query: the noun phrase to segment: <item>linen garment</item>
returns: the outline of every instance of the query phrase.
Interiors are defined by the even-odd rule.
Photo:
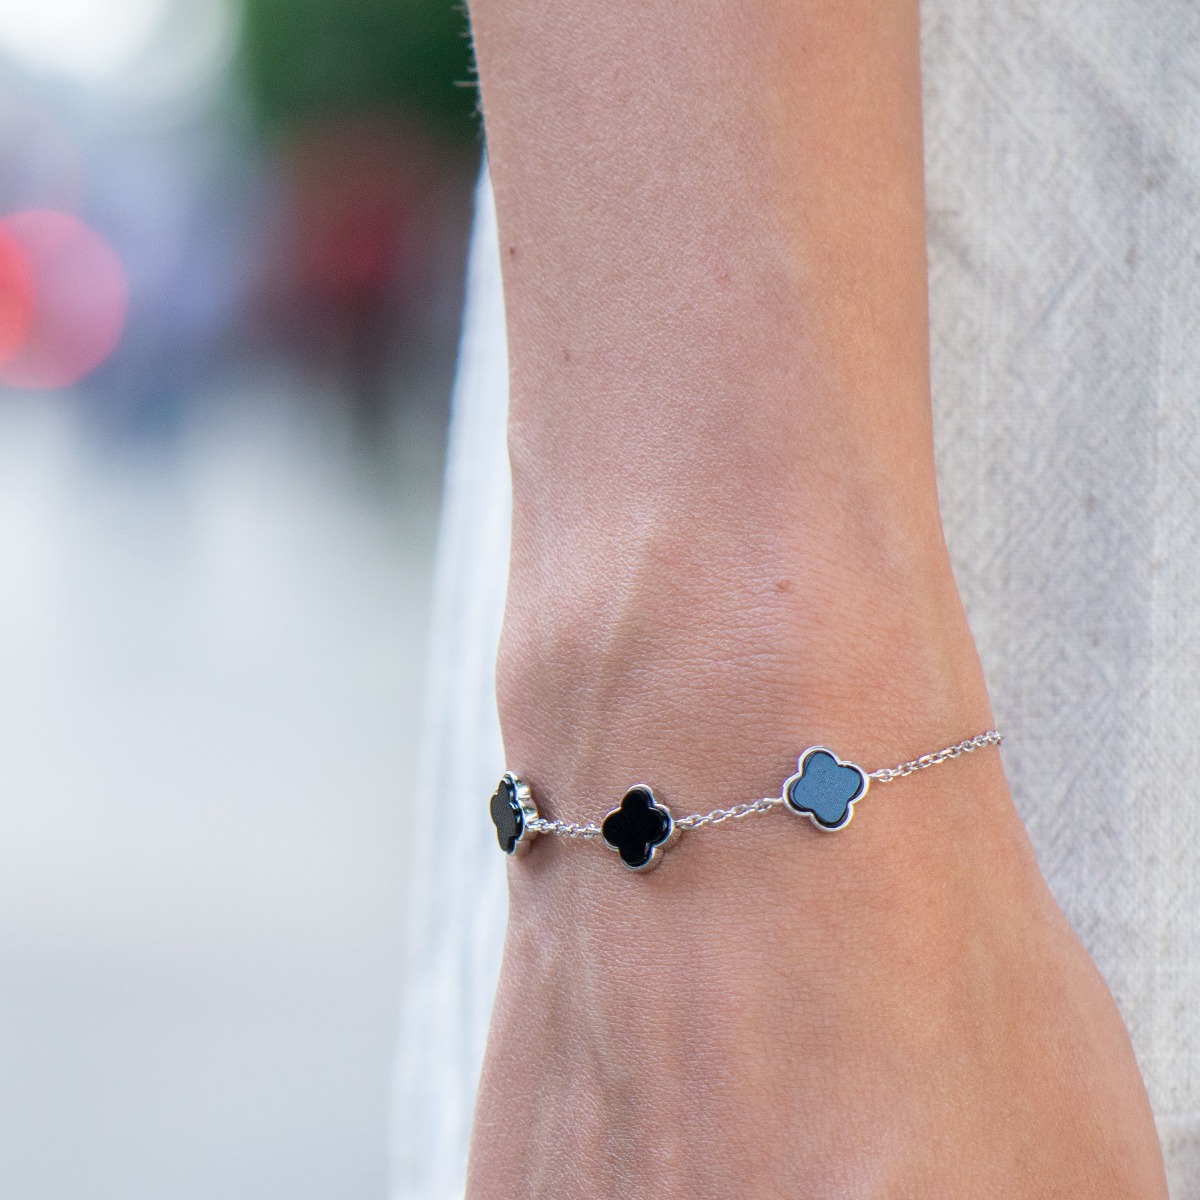
[[[1200,8],[1182,0],[1105,0],[1097,4],[1019,0],[931,0],[922,12],[935,447],[942,512],[957,579],[986,671],[1009,781],[1051,888],[1111,987],[1130,1031],[1158,1121],[1174,1200],[1200,1200]],[[486,804],[505,765],[494,704],[494,662],[507,576],[506,339],[494,215],[486,173],[481,177],[449,446],[422,745],[411,815],[416,849],[396,1094],[394,1195],[400,1200],[447,1200],[461,1195],[473,1100],[500,956],[506,909],[504,858],[496,846]]]

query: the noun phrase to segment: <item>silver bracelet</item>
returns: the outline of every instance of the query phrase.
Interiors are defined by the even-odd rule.
[[[627,790],[618,807],[608,812],[600,823],[588,822],[579,824],[541,818],[528,785],[513,773],[505,773],[489,804],[500,848],[513,857],[524,854],[539,834],[598,841],[619,855],[621,863],[631,871],[647,871],[659,863],[662,851],[684,832],[782,808],[808,818],[817,829],[830,832],[846,828],[853,816],[855,804],[864,797],[872,780],[883,784],[978,749],[1001,743],[1002,735],[993,729],[972,738],[899,765],[867,772],[823,746],[811,746],[799,756],[797,771],[784,782],[780,795],[674,819],[667,807],[658,802],[650,786],[640,783]]]

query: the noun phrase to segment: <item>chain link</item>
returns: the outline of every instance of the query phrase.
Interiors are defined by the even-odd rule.
[[[742,803],[723,809],[717,809],[705,814],[693,814],[680,818],[674,822],[677,827],[684,830],[699,828],[708,825],[717,825],[729,820],[735,820],[757,813],[766,811],[783,803],[780,797],[763,798],[753,802]]]
[[[574,823],[538,818],[528,821],[528,829],[533,832],[551,834],[579,839],[593,839],[601,836],[601,828],[592,822],[582,823]]]
[[[991,730],[934,753],[924,755],[892,768],[884,768],[868,773],[868,778],[881,782],[887,782],[903,777],[941,762],[990,745],[999,745],[1003,737],[997,730]]]

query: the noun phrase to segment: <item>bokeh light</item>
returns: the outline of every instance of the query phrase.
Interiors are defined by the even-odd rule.
[[[33,291],[28,262],[20,246],[4,229],[0,227],[0,366],[8,362],[28,338],[33,306]]]
[[[33,75],[65,78],[134,102],[164,102],[168,109],[192,103],[216,82],[229,65],[236,43],[237,11],[234,0],[39,0],[0,0],[0,51]]]
[[[106,359],[119,341],[128,309],[128,287],[123,269],[114,251],[101,237],[73,215],[47,210],[35,210],[14,214],[0,221],[0,234],[15,264],[13,310],[19,323],[23,304],[28,307],[24,326],[17,325],[22,335],[0,366],[0,383],[16,388],[45,389],[71,385]]]
[[[129,65],[147,47],[164,15],[167,0],[0,0],[0,45],[33,68],[92,80],[114,75]]]
[[[114,91],[127,99],[178,108],[203,98],[229,67],[236,48],[239,13],[233,0],[161,0],[161,10],[152,38],[141,53],[112,85]]]

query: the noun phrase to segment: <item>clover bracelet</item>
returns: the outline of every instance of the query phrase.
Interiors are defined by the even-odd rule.
[[[645,783],[633,786],[599,824],[591,822],[579,824],[541,818],[528,785],[512,772],[504,774],[489,804],[500,848],[512,857],[523,855],[537,836],[543,834],[598,841],[618,855],[623,865],[631,871],[647,871],[659,863],[662,851],[676,840],[680,833],[782,808],[808,818],[817,829],[830,832],[846,828],[854,814],[854,806],[866,793],[871,780],[883,784],[969,752],[1001,743],[1002,735],[994,729],[964,741],[891,768],[867,772],[823,746],[811,746],[800,755],[796,772],[785,781],[779,795],[675,819]]]

